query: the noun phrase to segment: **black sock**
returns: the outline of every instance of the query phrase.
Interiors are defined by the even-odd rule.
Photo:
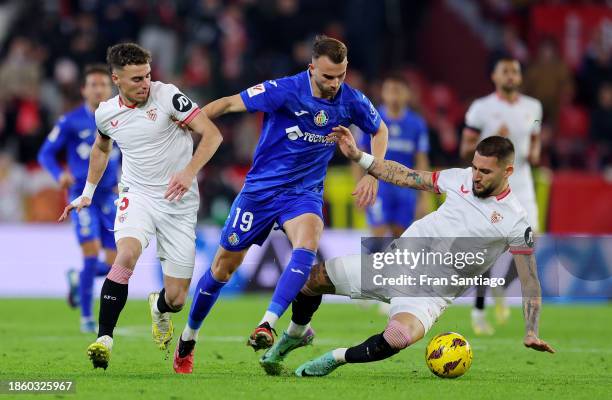
[[[126,303],[128,294],[128,285],[115,282],[106,278],[101,289],[99,320],[99,326],[98,337],[105,336],[103,335],[113,336],[113,331],[117,323],[120,314]]]
[[[170,307],[166,302],[165,297],[165,288],[161,288],[163,289],[160,291],[157,303],[158,312],[163,313],[169,312],[173,313],[178,311],[180,310],[175,310],[171,308]]]
[[[513,258],[510,264],[507,272],[504,278],[505,279],[504,288],[506,290],[509,286],[518,276],[516,265]]]
[[[180,359],[181,358],[183,358],[190,354],[193,350],[195,346],[195,340],[184,341],[179,336],[179,348],[178,350]]]
[[[345,354],[346,363],[362,363],[382,360],[390,357],[399,352],[399,350],[392,348],[383,336],[383,332],[369,338],[361,344],[348,348]]]
[[[295,298],[292,303],[292,315],[291,319],[295,324],[300,325],[307,325],[311,320],[313,315],[316,311],[321,303],[322,299],[322,295],[312,296],[308,296],[300,292]]]
[[[477,296],[475,300],[475,308],[479,310],[484,310],[485,301],[485,297],[483,296]],[[478,293],[478,290],[477,291]]]

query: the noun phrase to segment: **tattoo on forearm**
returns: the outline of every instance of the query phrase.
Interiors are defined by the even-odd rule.
[[[432,173],[427,171],[418,171],[408,168],[401,164],[394,161],[376,159],[369,170],[369,173],[382,180],[396,185],[409,187],[420,190],[434,191],[432,179]]]
[[[527,334],[538,334],[538,325],[541,306],[541,291],[537,271],[536,261],[534,255],[522,255],[523,259],[522,263],[527,265],[527,271],[528,281],[524,283],[523,294],[523,310],[525,321]]]

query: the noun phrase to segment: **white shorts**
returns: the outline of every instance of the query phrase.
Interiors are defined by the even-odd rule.
[[[383,297],[363,292],[361,284],[361,255],[357,254],[334,258],[326,261],[325,266],[328,277],[335,286],[335,294],[349,297],[353,299],[365,299],[382,301],[390,304],[389,317],[405,312],[413,315],[420,320],[424,327],[427,333],[439,317],[450,303],[450,300],[440,297],[392,297],[394,298]]]
[[[140,242],[143,250],[148,247],[150,238],[155,234],[157,241],[157,255],[161,262],[164,275],[177,278],[192,279],[195,260],[195,228],[197,220],[197,210],[186,214],[171,214],[160,211],[156,205],[156,201],[144,195],[135,193],[122,193],[119,198],[117,213],[114,226],[116,242],[125,237],[137,238]]]

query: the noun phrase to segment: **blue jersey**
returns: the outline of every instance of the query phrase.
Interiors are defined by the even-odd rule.
[[[86,106],[82,105],[61,118],[49,134],[39,152],[38,159],[40,164],[51,173],[54,178],[58,180],[63,171],[56,158],[58,152],[65,149],[68,167],[75,180],[75,184],[70,188],[70,192],[77,195],[81,195],[87,177],[91,148],[94,143],[97,130],[94,115]],[[119,150],[114,146],[107,168],[98,185],[98,190],[112,190],[118,183]]]
[[[305,71],[295,75],[258,84],[240,93],[241,98],[249,112],[261,111],[265,113],[261,135],[255,151],[253,165],[248,173],[242,193],[274,194],[275,189],[289,188],[299,190],[322,191],[327,165],[335,151],[335,144],[327,141],[326,136],[332,132],[332,128],[339,125],[347,126],[354,124],[367,134],[375,134],[380,126],[381,119],[379,113],[366,96],[344,82],[335,97],[331,100],[314,97],[311,89],[309,72]]]
[[[416,113],[406,108],[401,113],[399,118],[390,118],[385,106],[379,108],[381,117],[386,124],[389,132],[386,159],[398,162],[410,168],[414,168],[415,158],[415,154],[420,152],[425,153],[429,153],[429,143],[427,127],[423,119]],[[363,135],[360,142],[361,147],[366,151],[370,153],[370,135]]]

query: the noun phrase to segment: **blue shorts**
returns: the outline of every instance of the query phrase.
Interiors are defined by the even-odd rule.
[[[94,194],[91,205],[77,213],[76,210],[71,211],[71,218],[79,244],[94,240],[100,240],[103,248],[110,249],[116,249],[114,234],[114,224],[117,206],[114,203],[118,196],[114,191],[101,190],[97,190]],[[78,197],[81,193],[70,193],[72,199]]]
[[[400,187],[386,183],[380,181],[377,197],[374,205],[368,208],[366,212],[368,224],[372,227],[384,225],[397,225],[406,228],[413,222],[418,194],[416,190]]]
[[[285,222],[303,214],[312,213],[323,219],[322,212],[323,201],[321,192],[307,191],[283,190],[271,195],[256,195],[249,193],[239,193],[233,203],[224,227],[221,234],[220,245],[228,251],[239,251],[247,248],[254,244],[261,245],[265,240],[276,222],[281,228]]]

